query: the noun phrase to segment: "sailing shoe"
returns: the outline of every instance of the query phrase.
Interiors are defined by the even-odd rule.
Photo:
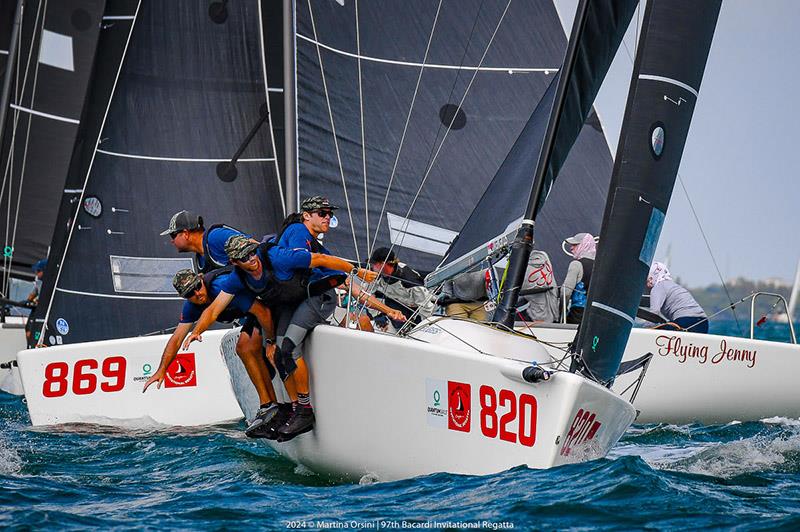
[[[314,426],[315,420],[312,407],[298,407],[291,416],[278,430],[277,442],[285,442],[290,440],[301,434],[311,431]]]
[[[293,412],[293,408],[291,403],[280,403],[277,408],[277,413],[268,421],[255,428],[251,434],[247,435],[254,438],[265,438],[271,440],[276,440],[278,437],[278,430],[291,416]]]
[[[260,407],[254,418],[245,430],[245,435],[252,438],[265,437],[256,429],[258,429],[273,419],[278,412],[278,406],[274,404],[271,404],[266,407]]]

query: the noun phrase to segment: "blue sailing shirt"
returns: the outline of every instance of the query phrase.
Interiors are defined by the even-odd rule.
[[[313,253],[315,246],[319,252],[328,255],[333,255],[320,242],[314,243],[315,239],[303,223],[295,223],[288,226],[282,235],[278,244],[284,248],[297,249],[304,249]],[[311,282],[326,278],[334,275],[341,276],[343,272],[323,267],[319,267],[312,270]]]
[[[221,267],[226,265],[230,262],[224,249],[225,243],[231,236],[245,234],[227,226],[213,226],[205,232],[203,236],[203,247],[206,253],[210,255],[212,262]],[[197,262],[201,272],[206,270],[207,257],[196,254]]]
[[[277,246],[272,246],[267,252],[274,276],[279,280],[284,281],[291,279],[296,271],[308,269],[311,261],[311,253],[304,249],[290,249]],[[222,290],[230,294],[239,294],[250,290],[243,282],[239,275],[227,275],[223,281]],[[265,289],[269,280],[266,269],[263,269],[261,277],[257,279],[251,276],[249,278],[250,285],[259,292]],[[255,252],[264,265],[263,249],[260,248]],[[243,275],[251,275],[243,271]]]
[[[255,295],[246,290],[239,292],[231,292],[225,289],[226,283],[234,279],[238,280],[238,276],[232,272],[219,275],[213,279],[207,289],[208,290],[209,302],[213,301],[221,291],[235,295],[224,312],[224,320],[229,321],[244,316],[252,306],[255,300]],[[200,305],[195,304],[185,299],[183,306],[180,319],[180,323],[192,323],[198,320],[203,312],[210,304]],[[222,314],[219,318],[223,318]]]

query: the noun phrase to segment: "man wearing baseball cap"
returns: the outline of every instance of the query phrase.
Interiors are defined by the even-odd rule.
[[[168,227],[159,234],[170,237],[172,243],[179,252],[194,252],[198,268],[205,273],[215,269],[224,267],[228,265],[228,259],[224,251],[224,244],[226,240],[235,234],[245,234],[240,231],[224,224],[216,224],[205,230],[203,218],[189,211],[183,210],[172,216]]]
[[[587,302],[587,298],[596,252],[596,242],[594,236],[588,233],[578,233],[573,236],[566,238],[561,246],[575,259],[570,262],[562,287],[563,294],[570,302],[569,311],[566,317],[567,323],[578,324],[582,321],[583,312]]]
[[[251,293],[242,293],[233,298],[227,309],[216,317],[216,322],[229,323],[235,320],[243,321],[243,327],[236,346],[236,351],[242,361],[257,391],[261,405],[256,417],[245,430],[246,435],[254,438],[254,431],[278,412],[270,376],[271,371],[262,354],[262,329],[270,339],[274,332],[270,310]],[[166,376],[167,369],[175,358],[184,339],[203,312],[220,292],[225,279],[233,274],[233,267],[230,266],[204,274],[198,274],[189,269],[183,269],[177,272],[173,279],[173,285],[178,294],[185,299],[178,325],[166,344],[158,370],[154,374],[144,385],[143,392],[154,382],[159,389]]]
[[[417,271],[405,264],[398,261],[393,251],[385,247],[375,248],[369,259],[370,268],[380,276],[374,287],[376,295],[384,298],[387,305],[402,312],[406,318],[410,318],[416,313],[416,320],[430,316],[435,308],[435,299],[431,293],[424,285],[424,279]],[[393,325],[397,328],[401,327],[403,323],[392,320]]]
[[[304,248],[286,248],[274,242],[258,243],[242,235],[234,235],[226,242],[225,250],[236,268],[236,274],[226,278],[216,299],[200,318],[194,329],[184,342],[185,347],[200,336],[233,299],[244,293],[257,295],[275,311],[279,349],[274,352],[275,364],[283,380],[292,404],[283,406],[270,424],[261,425],[256,434],[267,438],[287,441],[313,428],[314,420],[309,394],[308,371],[298,347],[308,331],[331,315],[336,305],[336,298],[330,294],[332,285],[325,279],[313,280],[314,272],[318,267],[336,273],[336,284],[341,283],[342,274],[355,270],[354,266],[343,259],[322,253],[313,253]],[[358,275],[369,282],[376,276],[364,268],[358,268]]]

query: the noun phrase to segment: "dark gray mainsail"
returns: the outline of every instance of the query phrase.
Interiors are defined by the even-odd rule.
[[[339,227],[326,234],[327,245],[338,254],[364,260],[373,247],[394,245],[400,259],[422,270],[433,270],[481,196],[550,83],[561,62],[567,41],[552,0],[482,2],[478,0],[413,0],[400,2],[297,0],[297,49],[299,180],[300,196],[325,195],[342,208],[338,213]]]
[[[198,1],[134,3],[120,18],[121,28],[132,27],[117,62],[98,62],[93,87],[94,128],[76,149],[75,177],[82,191],[74,205],[78,212],[63,209],[69,230],[59,254],[54,248],[46,281],[51,281],[52,297],[39,304],[46,309],[43,343],[52,344],[135,336],[166,329],[178,322],[181,304],[170,284],[174,272],[193,263],[189,254],[179,255],[167,237],[159,237],[174,212],[187,208],[203,216],[207,226],[223,222],[255,235],[275,231],[283,218],[278,170],[267,105],[268,81],[262,50],[266,2],[210,2]],[[121,32],[108,35],[117,51]],[[230,165],[231,158],[238,153],[235,165]]]
[[[63,0],[56,2],[33,0],[24,2],[14,64],[10,72],[10,95],[2,137],[3,141],[0,151],[0,238],[3,250],[3,280],[7,281],[9,274],[20,276],[30,275],[30,265],[47,256],[55,222],[58,203],[62,193],[79,124],[94,60],[105,0]],[[4,39],[0,47],[8,51],[10,35],[5,28],[0,35]],[[5,27],[9,2],[4,2],[0,16]],[[2,70],[5,75],[5,63],[10,57],[2,54]]]
[[[689,0],[649,0],[647,4],[608,200],[586,308],[575,344],[576,368],[597,381],[609,385],[613,382],[631,330],[675,182],[717,21],[721,0],[708,0],[700,3]]]

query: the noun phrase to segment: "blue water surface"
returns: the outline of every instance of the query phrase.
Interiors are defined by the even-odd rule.
[[[0,529],[71,529],[102,528],[282,530],[290,529],[382,529],[465,525],[497,530],[513,526],[515,530],[590,529],[615,530],[648,529],[800,529],[800,420],[776,418],[756,422],[721,425],[635,425],[605,459],[540,471],[520,467],[487,477],[438,474],[395,482],[342,483],[319,477],[281,457],[261,443],[243,437],[243,424],[199,428],[146,431],[111,429],[84,425],[54,429],[32,429],[23,400],[0,392]]]

